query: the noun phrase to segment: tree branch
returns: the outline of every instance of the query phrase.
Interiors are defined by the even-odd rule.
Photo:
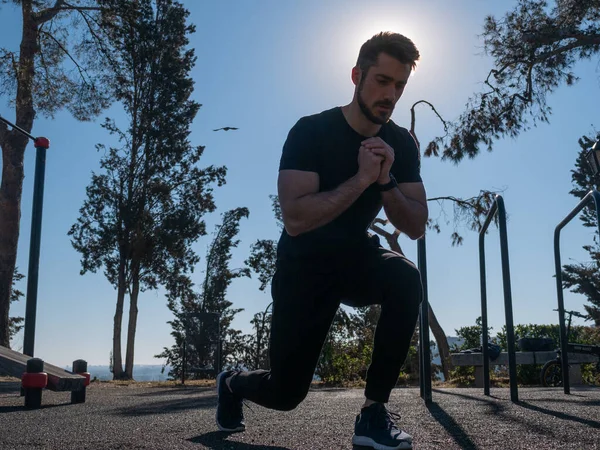
[[[447,135],[448,131],[448,127],[447,123],[441,116],[434,106],[429,102],[425,100],[420,100],[413,104],[410,110],[411,114],[411,125],[410,132],[417,144],[417,147],[420,148],[420,143],[416,135],[415,130],[415,124],[416,120],[415,115],[415,108],[418,104],[423,103],[429,105],[434,112],[444,125],[444,129]]]
[[[71,61],[75,64],[82,79],[86,85],[92,87],[90,83],[86,79],[86,77],[91,78],[86,72],[72,56],[66,48],[50,33],[46,32],[40,28],[39,33],[43,34],[55,42],[57,45]]]
[[[40,25],[54,18],[58,14],[63,11],[70,11],[75,10],[80,12],[83,11],[100,11],[103,9],[99,7],[88,7],[76,6],[68,4],[65,0],[56,0],[55,6],[43,10],[33,14],[33,19],[36,24]]]
[[[468,199],[465,200],[461,199],[451,196],[447,196],[445,197],[436,197],[427,199],[427,201],[440,201],[449,200],[454,202],[462,206],[467,206],[471,207],[472,205],[471,201],[475,200],[479,197],[472,197]]]

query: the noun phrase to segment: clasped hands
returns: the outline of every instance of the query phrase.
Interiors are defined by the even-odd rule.
[[[372,137],[362,141],[359,151],[358,161],[359,167],[359,174],[369,185],[376,182],[379,184],[387,184],[390,180],[390,170],[394,160],[394,149],[379,137]]]

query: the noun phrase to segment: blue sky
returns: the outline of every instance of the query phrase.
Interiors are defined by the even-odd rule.
[[[278,230],[272,214],[269,195],[276,193],[277,170],[282,146],[289,129],[300,117],[350,102],[354,88],[349,77],[361,43],[376,32],[390,29],[412,38],[421,51],[421,62],[397,106],[393,118],[400,126],[410,126],[410,106],[421,98],[432,102],[446,120],[456,119],[471,94],[479,89],[492,64],[483,54],[480,36],[485,16],[505,14],[516,2],[444,1],[308,1],[200,2],[184,1],[198,30],[190,39],[199,59],[192,75],[196,83],[193,97],[203,105],[192,127],[192,144],[207,146],[202,163],[228,166],[227,184],[215,192],[218,212],[205,217],[211,234],[224,211],[243,205],[250,209],[250,218],[241,222],[240,245],[235,251],[232,267],[241,267],[253,242],[260,238],[278,239]],[[582,78],[574,87],[563,87],[547,99],[554,112],[549,123],[533,129],[516,138],[495,142],[494,151],[457,165],[429,158],[423,160],[422,175],[429,197],[452,195],[470,197],[485,189],[502,189],[509,217],[508,232],[515,323],[557,323],[553,251],[553,229],[577,202],[570,194],[571,173],[578,150],[577,139],[596,127],[600,75],[596,61],[579,63],[575,72]],[[92,171],[98,171],[100,157],[93,145],[112,141],[99,125],[105,116],[124,119],[117,104],[93,122],[79,123],[63,111],[52,119],[38,117],[32,134],[46,136],[52,141],[47,160],[37,318],[35,355],[60,366],[82,357],[92,364],[108,364],[112,341],[116,293],[100,273],[80,276],[80,256],[71,246],[67,232],[77,218]],[[447,335],[455,335],[456,328],[473,324],[480,311],[480,295],[477,234],[463,229],[464,245],[452,248],[449,237],[453,229],[451,223],[438,234],[428,234],[429,299]],[[159,364],[153,356],[172,344],[168,322],[171,318],[162,289],[140,294],[135,359],[136,364]],[[504,316],[498,230],[493,228],[486,240],[489,324],[498,331],[504,323]],[[270,295],[259,291],[256,278],[234,281],[227,297],[245,311],[238,315],[233,326],[249,333],[251,317],[270,302]],[[26,154],[18,267],[27,274],[35,150],[30,144]],[[581,246],[591,241],[591,233],[576,221],[564,230],[562,242],[563,262],[585,259]],[[0,42],[3,47],[17,49],[20,37],[20,12],[11,4],[0,9]],[[439,121],[425,105],[417,110],[417,134],[423,145],[444,131]],[[193,246],[202,258],[192,278],[200,284],[209,234]],[[565,306],[582,311],[585,298],[566,292]],[[416,261],[416,243],[402,237],[401,244],[408,256]],[[12,121],[15,116],[6,98],[0,100],[0,115]],[[25,300],[11,307],[11,315],[24,315]],[[214,133],[212,129],[224,126],[240,127],[239,131]],[[429,204],[432,218],[443,213],[437,205]],[[21,334],[13,341],[14,348],[22,348]],[[451,221],[452,205],[445,205]]]

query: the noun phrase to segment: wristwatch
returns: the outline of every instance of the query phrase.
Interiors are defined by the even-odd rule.
[[[384,184],[379,184],[379,191],[382,192],[388,191],[398,186],[398,184],[394,176],[391,173],[389,174],[390,180],[388,183]]]

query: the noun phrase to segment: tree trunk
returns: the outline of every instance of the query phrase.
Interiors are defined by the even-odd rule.
[[[435,338],[440,357],[445,381],[449,380],[450,376],[449,371],[453,369],[450,357],[450,352],[447,338],[432,309],[431,304],[429,304],[428,307],[429,321],[429,325]]]
[[[10,133],[12,138],[7,139],[2,147],[3,155],[2,180],[0,190],[0,345],[8,347],[10,343],[9,322],[9,315],[11,291],[17,255],[17,247],[19,236],[20,208],[23,180],[23,170],[24,148],[27,140],[20,139],[25,142],[16,143],[19,139],[14,133]]]
[[[118,293],[116,309],[114,318],[113,341],[113,380],[120,380],[124,378],[121,347],[121,333],[123,312],[124,300],[126,289],[125,265],[126,265],[125,259],[122,255],[119,266],[118,289]]]
[[[133,379],[134,352],[135,344],[135,337],[138,312],[138,299],[140,288],[139,276],[140,274],[140,262],[134,261],[132,269],[132,291],[130,297],[129,319],[128,328],[128,334],[125,371],[127,379]]]
[[[23,164],[24,154],[28,138],[14,131],[8,132],[3,129],[1,141],[3,166],[0,184],[0,345],[8,347],[10,343],[9,330],[9,313],[12,284],[17,255],[17,250],[19,235],[19,226],[21,215],[21,200],[24,175]],[[35,55],[38,50],[37,43],[37,27],[32,18],[32,0],[21,0],[23,29],[18,63],[17,80],[16,113],[16,124],[28,132],[32,129],[35,114],[33,106],[32,89],[34,74],[34,65]]]

